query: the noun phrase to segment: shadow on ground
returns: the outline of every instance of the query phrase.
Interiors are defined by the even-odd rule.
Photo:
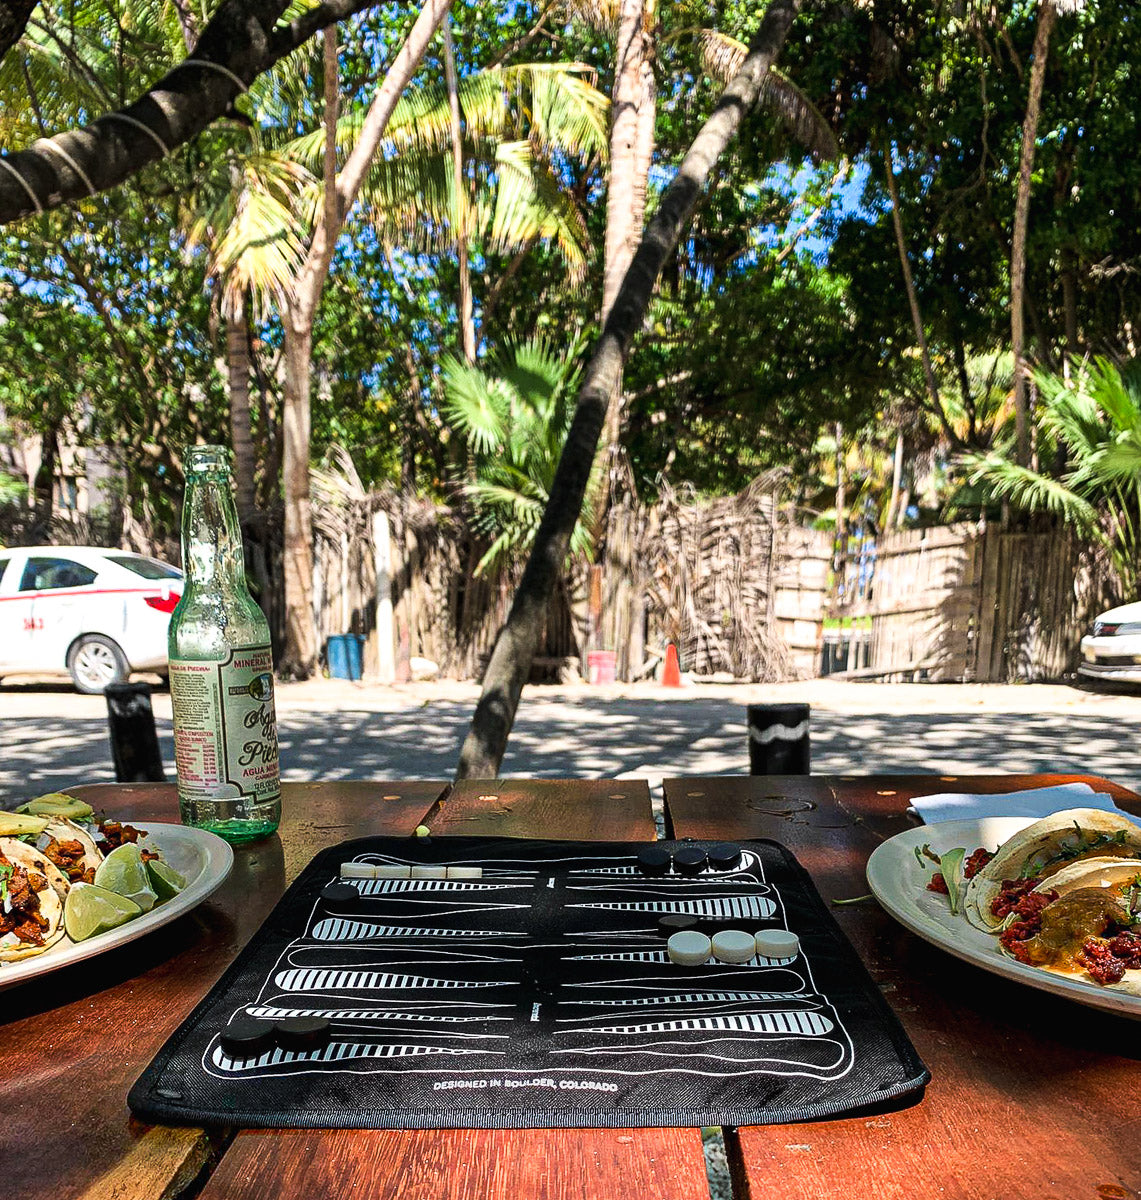
[[[1135,721],[1110,714],[995,712],[903,715],[865,710],[858,715],[814,708],[811,716],[812,770],[820,774],[1022,772],[1086,772],[1105,776],[1130,788],[1141,789]],[[654,785],[670,774],[743,774],[749,770],[744,710],[740,704],[703,698],[678,704],[631,699],[537,699],[522,705],[503,766],[503,775],[547,777],[640,777]],[[451,778],[473,709],[467,702],[437,701],[399,712],[291,710],[283,714],[279,728],[283,777],[294,780],[365,778]],[[114,779],[104,719],[0,719],[0,737],[6,750],[0,768],[0,803],[73,784]],[[169,721],[159,720],[160,746],[173,779],[173,754]]]

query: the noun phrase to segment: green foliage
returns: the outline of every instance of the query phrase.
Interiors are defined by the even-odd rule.
[[[1042,400],[1038,454],[1042,462],[1065,462],[1057,475],[1022,467],[1011,461],[1010,448],[963,455],[962,463],[972,484],[982,484],[989,499],[1005,499],[1020,511],[1051,513],[1108,552],[1126,597],[1135,596],[1141,572],[1141,372],[1135,362],[1124,372],[1103,357],[1093,361],[1073,382],[1041,372],[1035,376]]]
[[[476,574],[521,558],[530,548],[544,511],[573,412],[579,371],[575,361],[582,347],[575,345],[558,355],[543,337],[534,337],[500,352],[484,365],[469,364],[451,354],[441,360],[445,415],[469,447],[474,478],[463,484],[463,493],[473,507],[475,527],[492,541],[476,568]],[[590,557],[592,513],[588,504],[581,514],[571,537],[570,553]]]

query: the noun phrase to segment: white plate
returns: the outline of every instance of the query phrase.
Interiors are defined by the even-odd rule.
[[[914,849],[928,843],[936,854],[960,846],[969,853],[981,846],[991,850],[1032,822],[1034,818],[990,817],[981,819],[940,822],[907,830],[882,843],[869,857],[866,877],[873,895],[890,914],[918,936],[960,958],[1000,976],[1098,1008],[1141,1019],[1141,998],[1023,964],[998,953],[996,937],[972,926],[961,913],[953,916],[946,896],[925,890],[934,865],[920,866]]]
[[[195,907],[219,887],[229,873],[233,863],[233,850],[223,839],[212,833],[180,825],[144,822],[135,826],[149,835],[140,841],[140,846],[159,849],[164,860],[185,877],[188,885],[173,898],[119,927],[79,943],[73,943],[65,939],[42,954],[19,962],[0,963],[0,989],[33,978],[130,942],[172,921]]]

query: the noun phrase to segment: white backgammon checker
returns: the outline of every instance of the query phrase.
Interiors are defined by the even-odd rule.
[[[667,941],[667,952],[671,961],[679,965],[692,966],[701,965],[707,962],[712,952],[712,942],[708,936],[696,930],[683,930],[672,935]]]
[[[756,932],[755,941],[756,953],[763,957],[778,959],[783,959],[795,957],[799,950],[799,939],[797,935],[785,930],[773,929]]]
[[[730,929],[717,932],[712,939],[712,949],[714,957],[720,962],[732,964],[740,964],[750,961],[756,954],[756,943],[753,935],[743,930]]]

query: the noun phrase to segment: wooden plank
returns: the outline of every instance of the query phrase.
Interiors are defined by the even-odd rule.
[[[474,1131],[468,1130],[412,1131],[330,1130],[271,1134],[250,1130],[239,1132],[202,1194],[202,1200],[230,1200],[271,1195],[277,1200],[303,1200],[340,1191],[346,1178],[376,1200],[412,1200],[431,1195],[432,1200],[538,1200],[545,1197],[620,1200],[709,1198],[699,1129],[565,1130]],[[608,840],[652,840],[656,834],[646,781],[475,780],[459,782],[428,819],[434,836],[455,835]]]
[[[428,822],[434,834],[480,836],[518,836],[549,839],[622,840],[653,840],[655,833],[649,789],[645,780],[468,780],[458,782]]]
[[[889,1000],[934,1076],[923,1102],[903,1111],[800,1126],[748,1127],[726,1135],[737,1196],[752,1200],[773,1196],[773,1179],[779,1179],[781,1197],[821,1200],[909,1200],[925,1188],[951,1200],[989,1200],[994,1196],[1131,1197],[1141,1191],[1141,1166],[1135,1131],[1141,1121],[1141,1092],[1136,1088],[1135,1023],[1026,988],[963,963],[916,938],[870,901],[835,909],[836,918]],[[1000,791],[1082,779],[1113,794],[1122,807],[1141,815],[1141,797],[1093,776],[1053,775],[965,777],[905,776],[864,779],[770,777],[745,780],[665,780],[668,814],[679,836],[775,836],[797,854],[826,900],[857,897],[867,891],[863,871],[870,851],[885,838],[916,823],[904,811],[911,796],[939,790]]]
[[[218,892],[191,913],[133,943],[4,991],[0,1027],[0,1104],[5,1115],[0,1131],[0,1153],[6,1187],[14,1197],[101,1197],[146,1200],[180,1194],[213,1159],[225,1138],[191,1129],[167,1130],[133,1121],[126,1107],[127,1091],[144,1067],[258,928],[285,888],[317,850],[363,832],[411,833],[446,787],[446,783],[364,784],[346,782],[328,785],[284,784],[281,835],[235,849],[235,867]],[[107,814],[145,824],[147,819],[178,822],[174,784],[103,785],[70,789]]]
[[[699,1129],[629,1129],[595,1130],[548,1130],[357,1131],[329,1134],[322,1131],[242,1132],[201,1194],[202,1200],[283,1200],[340,1195],[348,1189],[374,1200],[622,1200],[708,1200],[709,1194]]]

